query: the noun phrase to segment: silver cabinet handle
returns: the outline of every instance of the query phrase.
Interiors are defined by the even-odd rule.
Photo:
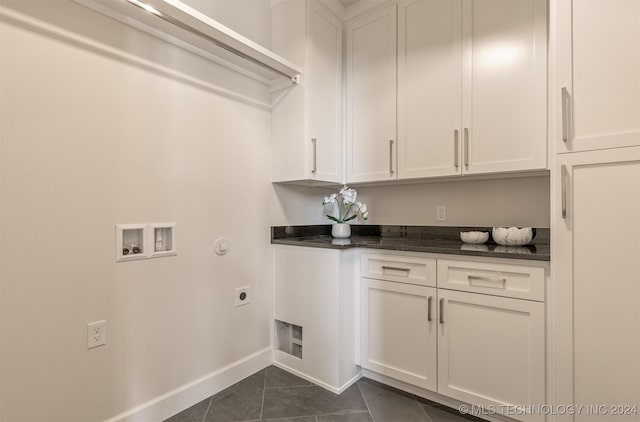
[[[567,143],[569,139],[570,104],[569,95],[567,88],[563,86],[562,91],[561,99],[562,107],[562,139],[564,143]]]
[[[394,174],[393,165],[393,148],[394,140],[390,140],[389,143],[389,157],[390,174],[392,175]]]
[[[562,165],[561,168],[561,215],[563,219],[567,219],[567,191],[568,173],[566,165]]]
[[[313,147],[313,163],[311,172],[314,173],[316,173],[317,169],[317,140],[316,138],[312,138],[311,140]]]
[[[432,320],[432,301],[433,297],[429,295],[428,300],[428,319],[427,317],[428,322],[431,322]]]
[[[469,132],[468,128],[464,128],[464,164],[468,169],[469,163]]]
[[[382,266],[382,269],[385,270],[406,271],[405,272],[409,273],[410,271],[410,269],[409,268],[405,268],[388,266]]]
[[[495,284],[500,284],[504,285],[506,282],[506,278],[493,278],[480,276],[468,275],[468,280],[472,285],[474,281],[481,282],[485,282]],[[493,285],[488,285],[483,283],[479,283],[481,286],[486,287],[497,287]]]
[[[459,167],[459,136],[458,129],[454,129],[454,164],[456,169],[460,168]]]
[[[439,322],[440,324],[444,324],[444,298],[441,298],[439,301]]]

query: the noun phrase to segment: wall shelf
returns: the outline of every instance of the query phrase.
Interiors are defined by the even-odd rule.
[[[76,2],[152,35],[269,85],[281,84],[284,79],[292,83],[299,83],[302,72],[301,68],[198,11],[178,0],[73,0]]]

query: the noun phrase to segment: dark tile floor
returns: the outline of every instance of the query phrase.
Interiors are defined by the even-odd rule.
[[[337,395],[274,366],[270,366],[170,418],[164,422],[236,422],[269,420],[274,421],[305,422],[453,422],[482,421],[480,419],[460,414],[455,410],[398,390],[368,379],[363,378],[341,394]]]

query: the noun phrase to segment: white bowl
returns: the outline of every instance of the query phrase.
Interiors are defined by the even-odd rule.
[[[533,238],[535,234],[534,230],[530,227],[518,228],[520,227],[494,227],[492,233],[493,240],[498,244],[504,246],[520,246],[528,244]]]
[[[488,240],[489,236],[489,232],[473,231],[466,232],[460,232],[460,236],[461,240],[465,243],[472,244],[480,244],[484,243]]]

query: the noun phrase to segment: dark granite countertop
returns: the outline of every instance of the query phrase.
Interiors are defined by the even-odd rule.
[[[277,244],[337,249],[364,248],[431,253],[518,259],[541,261],[550,261],[549,229],[537,229],[537,234],[531,244],[523,246],[513,247],[500,246],[490,240],[484,244],[464,244],[459,237],[459,232],[473,230],[492,232],[490,227],[452,227],[430,226],[386,226],[352,225],[352,236],[348,239],[334,239],[331,235],[331,225],[315,225],[313,226],[279,226],[271,228],[271,244]]]

